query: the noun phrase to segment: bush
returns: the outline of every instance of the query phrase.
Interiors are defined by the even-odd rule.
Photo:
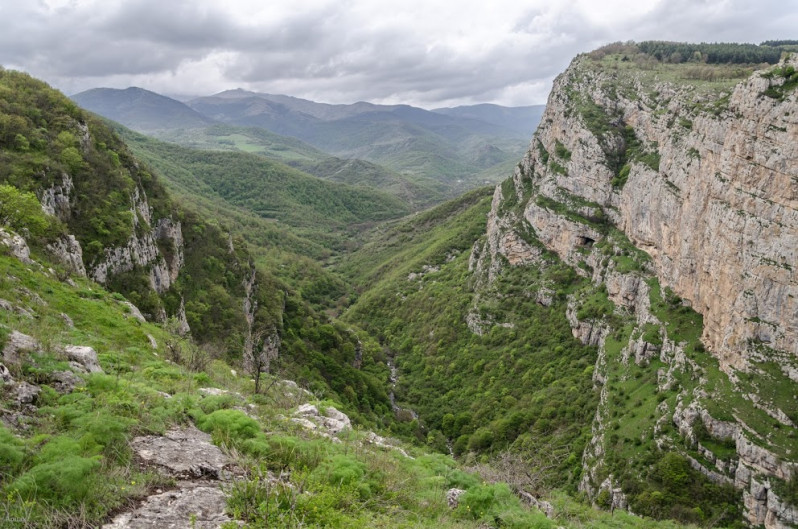
[[[215,443],[236,446],[241,445],[244,441],[256,437],[260,432],[260,427],[257,422],[239,410],[224,409],[215,411],[209,415],[199,418],[198,425],[202,430],[211,434]]]
[[[9,489],[26,499],[34,499],[40,502],[44,500],[51,501],[54,505],[69,506],[79,503],[87,498],[92,492],[95,486],[94,479],[94,473],[100,466],[100,460],[99,456],[87,458],[75,455],[69,455],[57,460],[36,465],[12,483]]]
[[[477,451],[484,450],[490,447],[494,439],[494,433],[490,429],[482,427],[478,429],[470,438],[468,444],[469,451]]]
[[[17,470],[22,462],[25,455],[24,447],[22,441],[15,436],[0,424],[0,482],[4,481]]]
[[[291,437],[275,435],[266,438],[265,434],[258,436],[243,443],[242,449],[249,454],[259,458],[265,459],[268,467],[273,470],[282,470],[286,468],[291,468],[295,470],[314,470],[326,456],[329,447],[324,441],[318,440],[305,441]]]
[[[522,529],[537,528],[549,528],[556,527],[555,523],[539,511],[530,511],[521,507],[518,500],[505,483],[489,484],[472,487],[461,499],[458,510],[461,515],[476,520],[485,520],[492,526]]]
[[[317,474],[325,477],[330,485],[342,486],[356,483],[362,479],[366,473],[366,467],[363,463],[345,455],[335,455],[316,469]]]
[[[8,226],[15,231],[36,236],[43,236],[49,225],[49,221],[42,211],[40,202],[33,193],[24,192],[11,185],[0,185],[0,223]]]
[[[71,424],[83,433],[80,441],[83,447],[90,450],[98,449],[105,450],[107,454],[122,458],[127,454],[126,434],[129,426],[135,421],[114,415],[105,410],[101,410],[85,415],[74,420]]]

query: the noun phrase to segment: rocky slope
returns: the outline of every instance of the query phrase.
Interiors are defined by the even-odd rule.
[[[593,294],[570,296],[568,316],[574,333],[582,342],[600,346],[593,380],[602,397],[593,426],[593,436],[584,453],[582,489],[615,505],[644,511],[653,509],[635,482],[657,481],[653,465],[616,460],[637,444],[637,452],[679,453],[714,483],[732,485],[741,491],[747,521],[768,527],[788,527],[798,523],[798,509],[778,497],[795,480],[798,409],[794,396],[798,362],[796,249],[798,244],[798,104],[791,79],[796,61],[754,73],[737,83],[689,81],[683,66],[659,64],[644,70],[618,56],[594,57],[580,55],[557,80],[530,148],[511,180],[496,189],[485,242],[474,247],[472,267],[484,289],[506,267],[541,266],[541,251],[552,251],[595,285]],[[595,299],[610,299],[612,311],[595,310]],[[622,406],[631,394],[636,397],[637,411]],[[540,284],[537,295],[545,300],[545,287]]]

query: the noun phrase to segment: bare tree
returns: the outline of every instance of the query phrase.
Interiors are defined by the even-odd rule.
[[[558,429],[548,438],[534,436],[523,443],[523,448],[518,447],[495,454],[488,462],[475,465],[471,469],[481,475],[485,481],[491,483],[506,482],[519,497],[532,504],[540,503],[535,500],[551,491],[562,479],[562,466],[571,453],[570,445],[561,441]]]
[[[251,340],[246,341],[244,355],[244,368],[255,377],[255,394],[260,393],[261,374],[270,372],[271,362],[278,358],[281,340],[275,329],[272,329],[268,332],[264,330],[259,331],[252,336]]]

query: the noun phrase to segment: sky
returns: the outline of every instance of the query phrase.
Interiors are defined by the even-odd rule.
[[[798,39],[798,0],[225,0],[0,0],[0,66],[25,71],[70,95],[91,88],[137,86],[172,96],[208,95],[233,88],[301,97],[327,103],[373,102],[387,104],[405,103],[428,108],[484,103],[518,106],[545,103],[553,78],[565,68],[574,56],[614,41],[669,40],[696,42],[758,42],[774,39]]]

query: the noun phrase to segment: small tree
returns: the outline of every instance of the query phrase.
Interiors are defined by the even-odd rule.
[[[49,225],[49,221],[43,212],[39,201],[33,193],[22,191],[12,185],[0,185],[0,223],[9,227],[18,232],[26,233],[36,237],[44,234]]]
[[[271,329],[271,331],[262,330],[258,332],[245,344],[244,359],[244,368],[255,377],[255,393],[260,393],[260,387],[261,375],[270,371],[271,362],[278,357],[281,340],[275,329]]]

